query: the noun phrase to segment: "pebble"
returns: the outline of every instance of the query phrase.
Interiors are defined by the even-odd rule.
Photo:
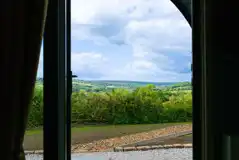
[[[175,149],[164,149],[158,150],[140,151],[120,152],[104,152],[88,153],[72,154],[72,160],[137,160],[135,159],[140,160],[192,160],[192,150],[191,148],[187,148],[177,149],[173,148]],[[27,155],[26,158],[26,160],[43,160],[42,155]]]

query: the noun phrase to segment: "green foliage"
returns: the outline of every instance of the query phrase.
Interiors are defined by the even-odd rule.
[[[37,84],[35,88],[34,94],[32,100],[30,111],[28,118],[28,127],[31,128],[36,128],[34,127],[42,126],[43,124],[43,89],[42,85]]]
[[[106,92],[111,91],[114,89],[122,88],[130,90],[134,90],[139,87],[142,87],[150,83],[146,82],[142,82],[124,81],[86,81],[74,79],[73,82],[73,92],[77,92],[81,90],[84,90],[88,92]],[[165,86],[168,86],[173,84],[177,84],[178,83],[168,82],[163,82],[161,83],[155,82],[152,84],[156,85],[157,90],[158,89],[161,88],[165,88]],[[42,83],[42,79],[38,79],[38,82]]]
[[[72,123],[79,124],[85,122],[105,123],[112,124],[137,124],[156,123],[175,122],[192,121],[192,99],[191,90],[181,90],[181,91],[168,89],[160,90],[154,85],[147,85],[132,90],[121,88],[112,89],[109,91],[91,91],[81,90],[77,92],[73,92],[72,97]],[[42,87],[40,85],[36,86],[34,97],[32,101],[31,111],[29,116],[29,120],[28,127],[37,127],[42,125],[43,121],[43,102]]]

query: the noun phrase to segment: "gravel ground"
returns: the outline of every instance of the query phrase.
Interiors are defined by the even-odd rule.
[[[106,151],[119,146],[130,144],[142,141],[160,137],[170,135],[168,134],[172,134],[180,132],[188,131],[192,130],[192,125],[190,124],[182,124],[184,125],[180,125],[168,127],[161,129],[145,132],[129,135],[118,137],[107,139],[102,140],[94,141],[90,143],[82,144],[77,144],[72,147],[74,153],[89,152],[93,152]]]
[[[135,159],[140,160],[192,160],[192,149],[187,149],[170,149],[160,150],[144,151],[124,152],[104,152],[80,154],[73,154],[72,156],[72,160],[137,160]],[[27,155],[26,158],[26,160],[43,160],[42,156],[40,155]]]

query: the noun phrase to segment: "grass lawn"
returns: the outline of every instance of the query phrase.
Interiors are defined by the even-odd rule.
[[[99,125],[101,126],[95,125],[83,125],[77,126],[72,128],[72,144],[81,143],[86,143],[91,142],[95,140],[105,139],[115,137],[122,136],[124,135],[138,133],[148,131],[162,128],[175,125],[184,124],[189,124],[192,122],[184,122],[182,123],[174,123],[154,124],[149,124],[129,125]],[[33,150],[42,149],[43,143],[43,130],[41,129],[34,129],[32,130],[27,130],[25,136],[24,142],[24,146],[25,150]]]
[[[192,134],[188,134],[183,136],[181,137],[192,137]]]

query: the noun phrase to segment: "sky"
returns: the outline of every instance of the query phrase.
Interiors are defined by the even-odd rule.
[[[72,54],[72,73],[77,75],[79,79],[86,80],[120,80],[139,81],[162,82],[191,81],[191,65],[192,61],[191,48],[191,28],[179,10],[168,0],[72,0],[71,18],[72,32]],[[42,77],[43,73],[43,55],[41,51],[40,61],[38,71],[38,77]]]

